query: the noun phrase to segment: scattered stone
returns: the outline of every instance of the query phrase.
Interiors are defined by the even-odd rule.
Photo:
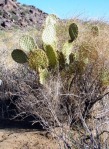
[[[35,6],[22,5],[15,0],[0,0],[0,29],[11,29],[15,26],[17,25],[20,29],[21,28],[28,26],[37,27],[35,28],[41,29],[43,23],[45,19],[48,14],[37,8]]]

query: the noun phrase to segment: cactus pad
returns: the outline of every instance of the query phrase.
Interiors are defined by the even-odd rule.
[[[28,60],[30,68],[35,69],[33,70],[38,70],[39,67],[43,69],[47,67],[48,67],[48,59],[46,54],[43,50],[39,49],[35,50],[33,51],[35,52],[30,52],[29,57],[28,55],[29,59]]]
[[[73,24],[70,24],[69,29],[69,33],[71,40],[70,41],[72,42],[77,38],[78,34],[78,27],[75,23],[71,23]]]
[[[65,58],[62,52],[58,51],[57,50],[59,64],[60,69],[64,68],[65,66]]]
[[[25,35],[20,38],[19,43],[22,49],[27,53],[30,53],[28,52],[35,50],[33,49],[37,48],[37,46],[34,41],[34,40],[31,36]]]
[[[75,58],[74,52],[73,54],[72,52],[69,56],[70,64],[74,62]]]
[[[49,15],[46,19],[46,22],[45,27],[42,34],[42,40],[45,45],[50,45],[55,48],[56,48],[56,44],[57,40],[56,35],[56,29],[55,25],[56,23],[56,19],[53,15]]]
[[[38,70],[39,74],[39,79],[40,83],[44,85],[49,75],[48,70],[46,68],[44,69],[39,68]]]
[[[53,46],[47,45],[45,47],[45,51],[47,55],[49,62],[50,69],[51,68],[55,68],[56,65],[57,67],[58,61],[58,57],[56,51],[51,47]]]
[[[19,49],[17,49],[13,50],[13,52],[11,54],[12,57],[14,61],[16,61],[18,63],[22,63],[22,64],[27,62],[28,61],[28,57],[27,56],[23,51]]]
[[[67,64],[71,63],[70,62],[69,57],[72,52],[73,47],[72,43],[66,42],[63,47],[62,52],[65,58]]]

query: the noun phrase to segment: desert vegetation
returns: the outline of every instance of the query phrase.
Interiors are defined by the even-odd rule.
[[[109,129],[108,115],[109,111],[108,100],[109,89],[108,91],[109,79],[108,55],[109,51],[109,36],[108,32],[109,28],[108,24],[99,21],[95,22],[88,21],[84,22],[77,19],[73,19],[66,21],[61,21],[54,15],[48,15],[43,26],[44,27],[40,34],[35,29],[30,31],[21,33],[21,31],[7,32],[1,32],[1,49],[4,48],[1,52],[2,56],[6,48],[10,48],[9,54],[2,58],[0,68],[1,66],[0,80],[1,78],[0,94],[1,108],[0,106],[1,119],[8,119],[14,121],[29,121],[33,125],[40,124],[40,126],[56,139],[59,149],[109,149]],[[8,58],[10,60],[5,63],[5,62]],[[8,66],[11,61],[11,67]],[[14,38],[12,41],[13,35],[15,34]],[[7,35],[9,38],[6,39]],[[17,37],[15,41],[15,37]]]

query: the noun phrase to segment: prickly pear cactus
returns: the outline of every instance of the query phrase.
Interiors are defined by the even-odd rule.
[[[63,47],[62,50],[62,52],[65,58],[67,64],[71,63],[70,62],[70,61],[69,57],[72,52],[73,47],[72,43],[66,42]]]
[[[66,62],[66,64],[69,64],[70,62],[70,58],[72,57],[69,57],[73,50],[73,43],[72,42],[77,38],[78,34],[78,27],[75,23],[71,23],[73,24],[70,24],[69,29],[69,34],[71,39],[69,41],[65,42],[64,46],[63,44],[62,52],[65,58]]]
[[[49,63],[48,64],[48,59],[46,54],[43,50],[39,49],[35,49],[37,50],[34,50],[34,52],[30,52],[30,54],[28,56],[28,61],[30,68],[35,69],[33,70],[38,71],[38,68],[42,68],[43,69],[48,67]]]
[[[73,24],[70,24],[69,29],[69,33],[71,40],[69,41],[73,42],[78,36],[78,27],[75,23],[71,23]]]
[[[30,53],[28,52],[32,51],[37,48],[37,46],[34,41],[34,40],[31,36],[25,35],[21,37],[19,41],[19,43],[22,49],[27,53]]]
[[[67,40],[64,45],[62,51],[58,51],[57,46],[56,28],[57,18],[53,15],[49,15],[46,19],[45,27],[42,34],[43,50],[38,48],[38,47],[35,43],[33,38],[27,35],[22,36],[19,41],[22,50],[15,50],[12,52],[12,56],[15,61],[19,63],[23,63],[28,62],[29,67],[38,72],[39,76],[39,81],[41,84],[45,84],[47,78],[49,73],[48,72],[49,69],[50,73],[55,72],[58,70],[55,68],[59,68],[60,74],[65,74],[65,76],[69,76],[69,79],[71,74],[71,73],[75,73],[74,68],[77,70],[78,67],[79,71],[84,68],[81,66],[79,69],[80,64],[79,63],[75,65],[74,63],[75,59],[74,55],[72,52],[73,47],[73,43],[72,42],[77,38],[78,34],[78,26],[74,23],[72,23],[69,27],[69,29],[70,41]],[[70,70],[71,63],[73,67],[73,71],[71,68]],[[67,73],[68,71],[68,75]]]
[[[58,64],[58,57],[57,52],[53,49],[51,45],[46,45],[45,47],[45,51],[49,61],[49,67],[51,68],[55,68]]]
[[[39,81],[41,85],[42,83],[44,86],[49,75],[49,73],[47,69],[48,68],[43,69],[39,68],[38,70],[39,74]]]
[[[74,62],[75,60],[75,54],[73,53],[72,52],[69,56],[69,58],[70,64]]]
[[[28,62],[28,58],[26,54],[21,50],[20,49],[17,49],[13,50],[13,52],[11,54],[12,57],[15,62],[23,64],[24,63]]]
[[[55,25],[57,21],[56,22],[56,17],[53,15],[49,15],[48,17],[47,15],[45,27],[42,34],[42,40],[45,46],[46,45],[50,45],[54,48],[56,49],[57,38],[56,35],[56,29]]]
[[[61,51],[57,51],[59,64],[59,68],[61,69],[65,68],[65,58],[62,52]]]

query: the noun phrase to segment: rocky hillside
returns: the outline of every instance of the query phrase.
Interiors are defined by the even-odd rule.
[[[0,0],[0,29],[10,29],[14,27],[15,28],[21,28],[29,26],[33,25],[32,26],[36,27],[36,29],[40,29],[47,15],[48,14],[39,9],[34,7],[34,6],[23,5],[19,3],[15,0]]]

